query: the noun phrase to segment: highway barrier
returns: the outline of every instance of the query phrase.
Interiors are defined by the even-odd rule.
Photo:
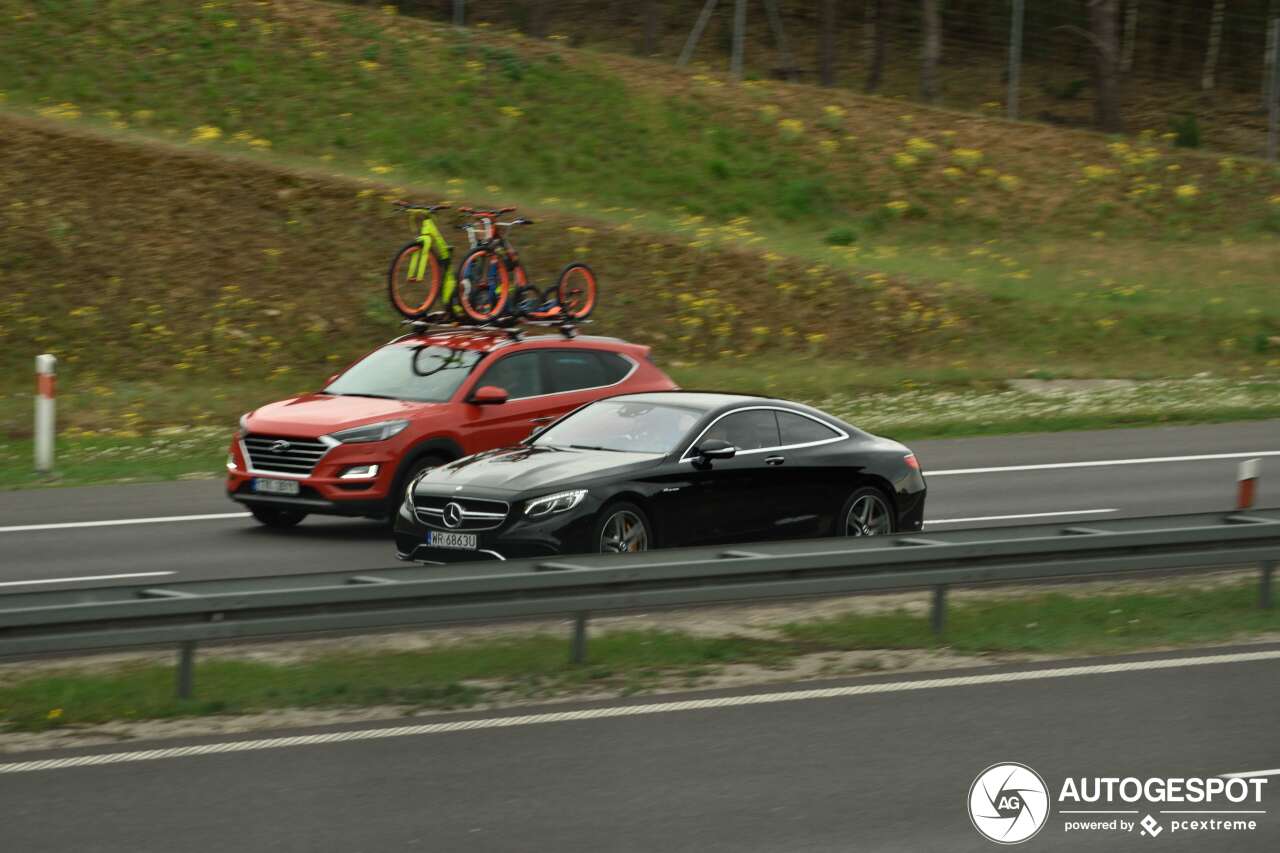
[[[263,576],[242,579],[86,588],[0,595],[0,656],[11,657],[176,644],[179,648],[178,693],[191,695],[196,643],[340,632],[347,634],[471,621],[554,616],[573,616],[572,657],[581,662],[587,655],[587,622],[591,613],[920,589],[932,589],[932,626],[939,635],[945,634],[946,590],[955,585],[1082,579],[1131,573],[1209,570],[1240,566],[1260,566],[1260,606],[1271,608],[1273,568],[1280,557],[1280,509],[1118,519],[1077,524],[1036,525],[649,551],[631,555],[595,555],[440,566],[402,565],[377,571]]]

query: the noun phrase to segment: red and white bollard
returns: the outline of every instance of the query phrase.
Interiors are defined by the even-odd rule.
[[[1237,510],[1247,510],[1252,508],[1256,496],[1257,482],[1259,477],[1261,460],[1256,458],[1240,462],[1238,470]]]
[[[50,354],[43,354],[36,357],[35,362],[37,389],[35,400],[34,457],[36,472],[47,474],[53,472],[54,462],[56,403],[56,357]]]

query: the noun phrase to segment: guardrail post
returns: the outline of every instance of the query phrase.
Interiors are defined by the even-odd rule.
[[[187,641],[180,643],[176,683],[176,697],[184,700],[192,698],[194,682],[194,663],[196,647],[196,641]]]
[[[574,621],[571,645],[571,662],[575,664],[585,663],[587,654],[587,625],[589,617],[589,612],[582,611],[574,614]]]
[[[1259,604],[1262,609],[1271,609],[1273,606],[1273,596],[1272,592],[1273,584],[1273,576],[1276,564],[1274,561],[1267,561],[1262,563],[1261,570]]]
[[[945,627],[946,599],[947,585],[940,584],[933,587],[931,615],[931,627],[935,636],[939,637],[943,635]]]

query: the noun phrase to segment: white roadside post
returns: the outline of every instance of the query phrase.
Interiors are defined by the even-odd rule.
[[[54,465],[55,429],[56,406],[55,395],[56,357],[50,354],[43,354],[36,357],[35,362],[37,389],[35,400],[34,458],[36,471],[43,474],[52,473]]]
[[[1238,470],[1237,510],[1246,510],[1252,508],[1256,494],[1257,482],[1259,477],[1261,460],[1256,458],[1240,462]]]

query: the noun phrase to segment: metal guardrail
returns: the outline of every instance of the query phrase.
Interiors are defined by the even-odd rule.
[[[400,566],[372,572],[269,576],[230,581],[196,581],[0,595],[0,656],[74,652],[179,643],[179,695],[190,695],[195,643],[325,632],[360,633],[396,627],[574,614],[573,659],[585,659],[587,614],[595,612],[933,588],[933,631],[945,630],[946,589],[951,585],[1074,579],[1139,572],[1212,569],[1253,564],[1261,566],[1260,605],[1271,607],[1274,566],[1280,558],[1280,510],[1117,519],[1098,522],[958,530],[867,538],[825,539],[655,551],[634,555],[600,555],[445,566]]]

